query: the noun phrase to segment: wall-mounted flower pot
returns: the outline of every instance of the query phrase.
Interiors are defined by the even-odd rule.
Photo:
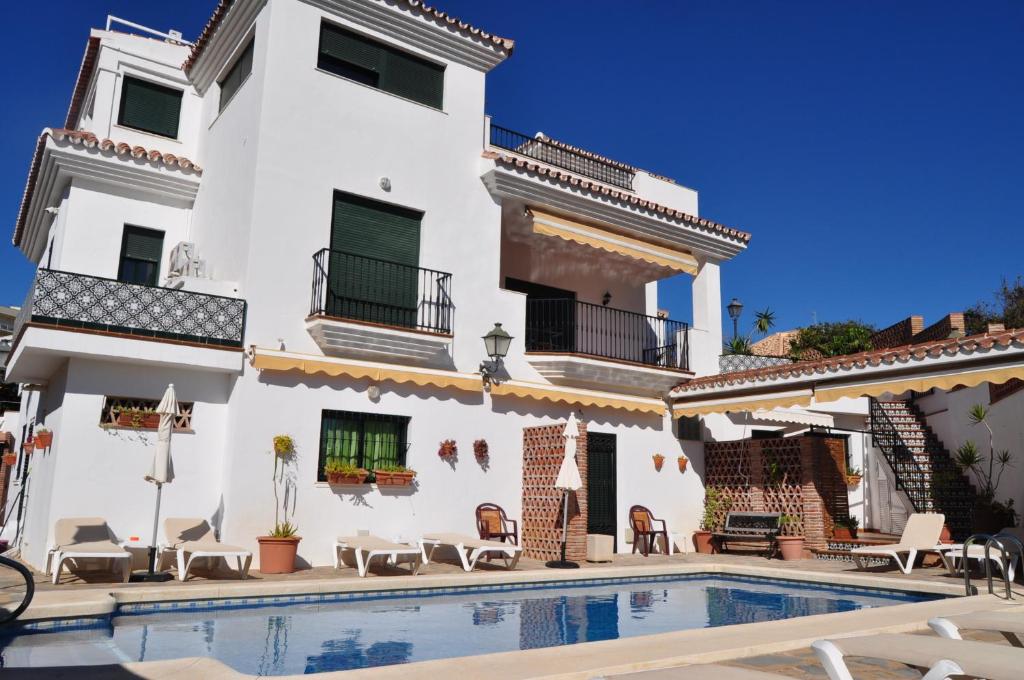
[[[156,429],[159,427],[160,415],[155,413],[145,413],[141,414],[128,411],[122,411],[118,413],[117,424],[122,427],[145,429]]]
[[[266,574],[291,573],[295,571],[295,561],[297,553],[297,547],[302,537],[297,536],[282,538],[267,536],[261,536],[256,538],[259,544],[260,562],[259,572]]]
[[[803,559],[804,547],[805,540],[803,536],[777,536],[777,540],[780,552],[783,560],[788,561],[799,560]]]
[[[331,472],[327,474],[329,485],[360,485],[364,483],[368,477],[369,471],[364,469],[360,469],[354,473],[349,473]]]
[[[489,445],[485,439],[480,439],[473,442],[474,456],[478,462],[483,463],[487,461],[489,457]]]
[[[653,460],[655,469],[660,472],[663,466],[664,462],[664,456],[658,455],[654,455]]]
[[[685,457],[681,457],[677,459],[677,460],[680,473],[685,473],[688,465],[688,459]]]
[[[5,453],[2,457],[2,461],[4,465],[13,467],[16,463],[17,459],[17,455],[13,453]]]
[[[391,472],[378,470],[374,470],[375,479],[378,486],[407,486],[411,485],[416,473],[411,471],[399,472]]]
[[[699,530],[694,532],[693,539],[695,547],[698,553],[711,554],[714,552],[714,548],[712,540],[712,532],[710,531]]]
[[[37,449],[42,449],[49,448],[52,444],[53,433],[50,431],[38,431],[35,435],[35,445]]]
[[[453,460],[457,455],[458,450],[456,441],[451,439],[441,442],[438,452],[439,457],[445,460]]]
[[[861,483],[862,479],[862,475],[856,474],[847,474],[847,484],[848,488],[852,489],[856,489]]]

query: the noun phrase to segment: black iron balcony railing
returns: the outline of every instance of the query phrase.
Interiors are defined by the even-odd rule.
[[[154,286],[126,283],[112,279],[40,268],[16,323],[15,339],[26,322],[47,324],[61,327],[94,330],[145,337],[230,347],[243,347],[246,315],[246,300]]]
[[[526,352],[564,352],[636,363],[663,368],[688,370],[688,323],[566,299],[529,299],[526,305]]]
[[[441,334],[451,334],[454,311],[451,295],[452,274],[324,248],[313,255],[314,269],[310,315],[335,317]]]
[[[628,190],[632,190],[635,171],[622,164],[597,158],[536,137],[531,137],[491,123],[490,130],[490,144],[568,171]]]

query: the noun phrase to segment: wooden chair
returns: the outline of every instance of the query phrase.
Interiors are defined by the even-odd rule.
[[[633,554],[638,550],[646,557],[657,548],[657,537],[662,536],[667,555],[669,543],[667,528],[664,520],[656,519],[648,508],[640,505],[633,505],[629,511],[629,518],[630,526],[633,532]],[[660,529],[655,528],[656,523],[660,523]]]
[[[519,535],[517,521],[509,519],[501,507],[493,503],[482,503],[475,510],[479,539],[506,542],[510,542],[514,545],[519,545]]]

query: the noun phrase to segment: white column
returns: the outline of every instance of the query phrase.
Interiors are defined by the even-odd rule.
[[[692,303],[693,325],[690,334],[690,369],[700,376],[719,373],[718,358],[722,350],[722,313],[719,264],[715,260],[702,258],[692,285]]]

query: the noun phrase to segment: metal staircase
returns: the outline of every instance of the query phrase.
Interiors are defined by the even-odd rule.
[[[879,401],[871,398],[870,405],[871,432],[875,446],[882,452],[894,474],[896,486],[907,495],[915,512],[940,512],[946,515],[946,523],[955,539],[962,540],[971,535],[976,492],[946,449],[931,430],[922,414],[913,404],[903,401]]]

